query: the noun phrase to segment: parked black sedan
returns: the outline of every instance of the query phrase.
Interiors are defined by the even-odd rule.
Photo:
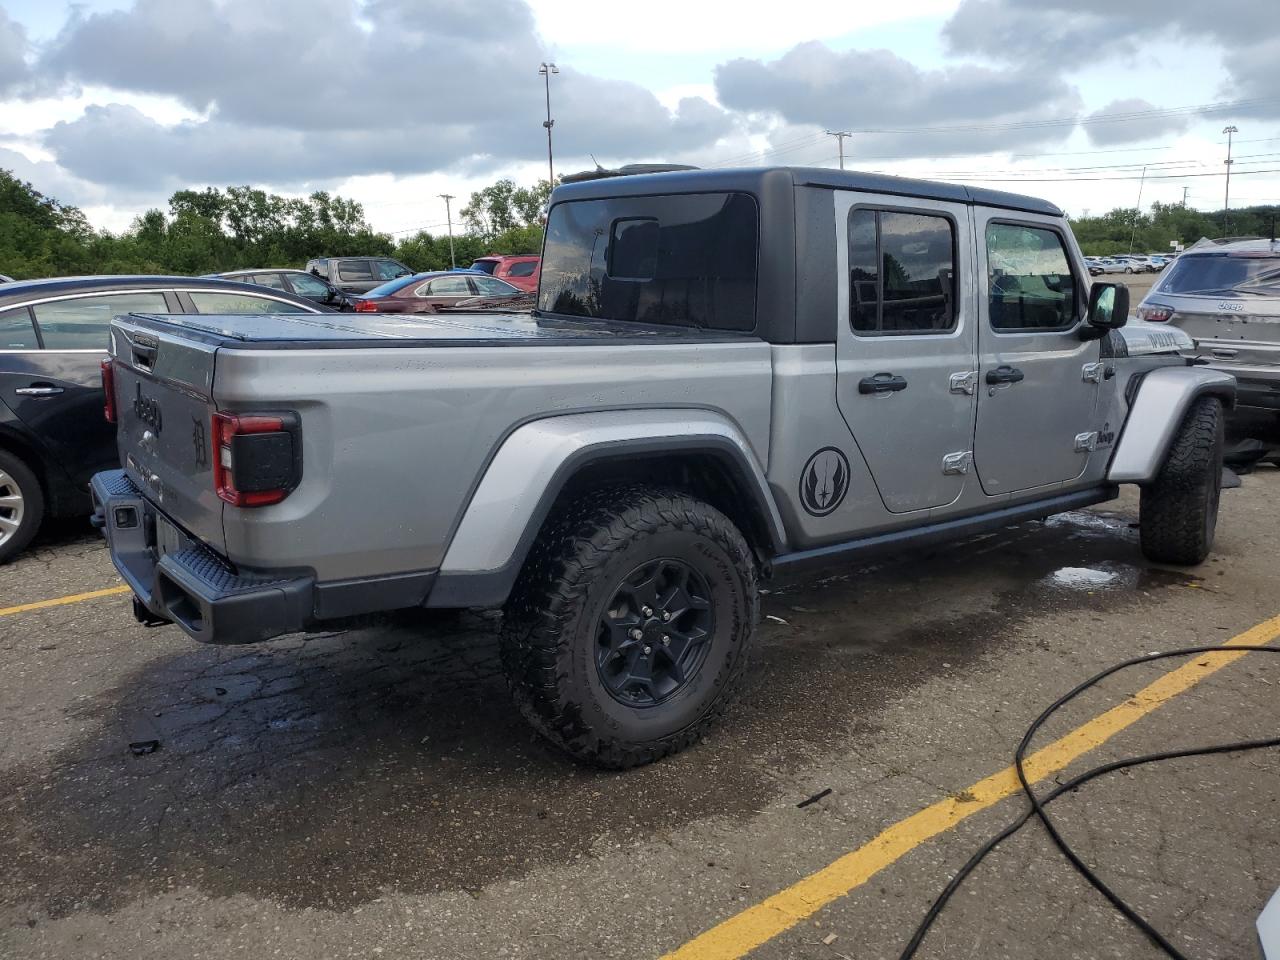
[[[117,314],[133,312],[222,314],[241,313],[319,313],[323,310],[308,300],[258,286],[215,279],[143,276],[106,276],[11,282],[0,286],[0,564],[25,548],[45,516],[88,514],[90,505],[86,484],[94,473],[117,465],[114,427],[104,420],[100,366],[106,354],[109,321]]]
[[[352,296],[323,278],[298,269],[276,268],[260,268],[226,272],[209,276],[263,286],[302,297],[330,309],[348,312],[355,308]]]

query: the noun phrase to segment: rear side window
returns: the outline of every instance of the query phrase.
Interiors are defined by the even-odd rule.
[[[148,313],[170,313],[163,294],[157,291],[113,294],[54,301],[35,305],[33,309],[45,348],[55,350],[105,350],[108,345],[108,326],[114,316],[133,312]]]
[[[0,311],[0,350],[29,350],[39,348],[31,315],[27,307],[23,306]]]
[[[537,266],[537,261],[522,261],[511,265],[510,269],[507,272],[507,276],[516,277],[529,277],[533,275]]]
[[[1024,225],[992,222],[986,228],[990,324],[995,331],[1047,331],[1069,329],[1076,321],[1076,287],[1062,239],[1056,231]]]
[[[475,270],[479,270],[492,275],[495,271],[498,265],[498,261],[488,260],[476,260],[471,264],[471,269]]]
[[[753,197],[740,193],[707,193],[672,196],[625,197],[558,203],[550,210],[540,281],[539,310],[564,315],[742,331],[754,330],[758,241],[758,213]]]
[[[939,215],[859,208],[849,212],[848,234],[850,322],[853,330],[861,336],[947,333],[956,328],[955,229],[951,219]]]
[[[366,261],[340,261],[338,267],[339,279],[345,281],[361,281],[374,279],[370,263]]]
[[[309,313],[314,311],[300,305],[238,292],[193,291],[189,294],[199,314],[258,314]]]

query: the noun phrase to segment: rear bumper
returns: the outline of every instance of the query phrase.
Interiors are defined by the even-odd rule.
[[[1212,369],[1234,376],[1237,382],[1237,406],[1270,410],[1280,410],[1280,365],[1211,362],[1207,366]]]
[[[95,508],[94,522],[106,535],[113,564],[134,592],[139,604],[155,618],[174,622],[197,641],[228,644],[255,642],[306,629],[314,618],[315,582],[309,575],[285,576],[237,571],[206,547],[179,531],[163,549],[157,544],[157,522],[167,523],[121,469],[95,474],[90,486]]]

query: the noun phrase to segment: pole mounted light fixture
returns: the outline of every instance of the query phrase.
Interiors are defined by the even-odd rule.
[[[546,101],[546,119],[543,123],[547,136],[549,184],[554,189],[554,174],[552,144],[552,129],[555,123],[551,116],[550,97],[550,75],[560,73],[558,68],[554,62],[541,62],[538,74],[544,77]]]

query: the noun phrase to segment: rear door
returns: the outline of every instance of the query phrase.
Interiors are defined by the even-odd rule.
[[[1082,341],[1078,334],[1087,301],[1088,283],[1075,267],[1072,247],[1060,221],[1055,218],[974,207],[981,282],[979,352],[980,375],[974,456],[983,491],[992,496],[1073,481],[1082,474],[1097,439],[1096,410],[1103,370],[1100,340]]]
[[[841,316],[836,349],[838,404],[888,511],[898,514],[943,507],[957,500],[969,479],[975,403],[973,380],[976,319],[971,281],[973,254],[968,206],[943,202],[913,203],[897,197],[836,193],[836,214]]]
[[[365,260],[336,260],[332,280],[341,289],[349,292],[362,293],[370,290],[384,281],[375,278],[371,261]]]
[[[0,395],[17,417],[44,442],[51,456],[60,463],[76,486],[84,485],[97,471],[113,468],[117,462],[115,428],[103,418],[104,397],[101,387],[101,362],[108,354],[110,320],[114,315],[136,311],[158,313],[178,311],[177,302],[160,290],[143,290],[67,296],[31,304],[41,348],[24,354],[22,366],[7,367],[0,375]]]

